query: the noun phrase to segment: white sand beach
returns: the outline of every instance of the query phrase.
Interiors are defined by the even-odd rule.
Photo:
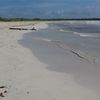
[[[47,24],[43,23],[43,22],[36,24],[38,22],[0,22],[0,88],[0,100],[100,100],[100,68],[89,62],[83,59],[82,59],[71,53],[67,52],[43,39],[39,39],[37,36],[38,30],[41,29],[47,28]],[[32,51],[29,47],[25,47],[20,43],[25,44],[22,42],[25,35],[27,39],[27,35],[31,33],[32,31],[33,33],[33,44]],[[9,30],[10,27],[20,26],[19,25],[22,27],[28,28],[34,27],[37,29],[36,31],[32,30]],[[28,46],[30,44],[29,40],[25,40]]]

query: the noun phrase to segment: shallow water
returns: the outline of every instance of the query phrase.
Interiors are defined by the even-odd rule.
[[[53,28],[53,32],[55,30],[57,31],[50,33],[53,35],[53,39],[55,36],[52,34],[56,34],[56,36],[57,40],[62,42],[63,43],[64,43],[74,49],[80,50],[81,51],[85,53],[95,57],[100,58],[100,24],[98,23],[94,23],[90,24],[92,23],[80,22],[60,22],[58,23],[54,23],[49,26],[53,27],[51,26],[55,27]]]

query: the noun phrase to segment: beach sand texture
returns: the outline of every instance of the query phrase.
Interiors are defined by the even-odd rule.
[[[16,30],[9,30],[9,26],[10,27],[18,25],[26,25],[25,27],[30,24],[34,24],[34,22],[7,22],[9,23],[4,22],[0,22],[0,100],[100,100],[100,69],[93,64],[83,59],[82,59],[71,53],[67,52],[47,41],[34,38],[36,36],[38,36],[36,32],[31,30],[24,30],[20,31]],[[24,47],[23,44],[25,38],[23,37],[24,35],[27,39],[27,35],[31,33],[29,32],[33,32],[34,35],[31,46],[32,44],[33,45],[32,50],[28,47]],[[36,24],[36,29],[46,28],[47,26],[46,24],[42,23],[38,24]],[[29,45],[30,45],[29,41],[25,40],[28,46]],[[41,31],[43,30],[38,30]]]

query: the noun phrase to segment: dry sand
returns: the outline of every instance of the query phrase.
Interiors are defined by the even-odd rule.
[[[22,30],[23,31],[13,30],[9,30],[8,27],[11,27],[16,25],[35,24],[32,22],[12,22],[6,23],[2,22],[1,24],[0,22],[0,86],[5,86],[0,88],[0,93],[4,93],[3,94],[4,96],[5,97],[0,97],[0,100],[100,100],[100,72],[99,68],[97,68],[92,64],[84,60],[79,59],[79,58],[72,54],[67,55],[66,57],[64,53],[54,46],[52,49],[50,45],[49,45],[48,49],[48,55],[46,55],[46,59],[50,60],[49,57],[51,55],[51,58],[54,57],[53,61],[55,62],[55,66],[60,67],[60,70],[63,65],[67,67],[71,72],[72,73],[68,73],[50,70],[49,69],[48,67],[49,65],[41,61],[40,61],[38,57],[36,57],[35,52],[33,52],[28,48],[23,47],[22,45],[17,42],[22,39],[23,39],[23,35],[28,34],[32,31],[26,30],[28,31]],[[38,30],[40,28],[42,28],[40,26],[43,26],[43,24],[39,24],[35,27],[39,26]],[[63,62],[61,61],[62,57],[64,57],[65,61]],[[36,51],[38,53],[40,52],[39,56],[40,54],[41,56],[41,51],[37,50]],[[60,52],[56,53],[57,49]],[[76,80],[76,76],[78,77],[77,81]],[[50,48],[52,50],[49,52]],[[49,54],[50,52],[54,54]],[[47,47],[45,46],[44,50]],[[83,83],[85,84],[83,86],[82,82]],[[61,53],[60,55],[57,53]],[[0,95],[1,96],[3,95],[1,94]],[[58,61],[57,59],[58,56]]]

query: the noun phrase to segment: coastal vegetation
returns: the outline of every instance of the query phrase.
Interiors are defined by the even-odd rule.
[[[98,20],[96,21],[100,20],[100,18],[49,18],[51,19],[45,18],[46,19],[40,18],[6,18],[0,17],[0,21],[5,21],[3,22],[12,21],[79,21],[84,20],[82,21],[88,20],[86,21],[90,20],[88,21]]]

